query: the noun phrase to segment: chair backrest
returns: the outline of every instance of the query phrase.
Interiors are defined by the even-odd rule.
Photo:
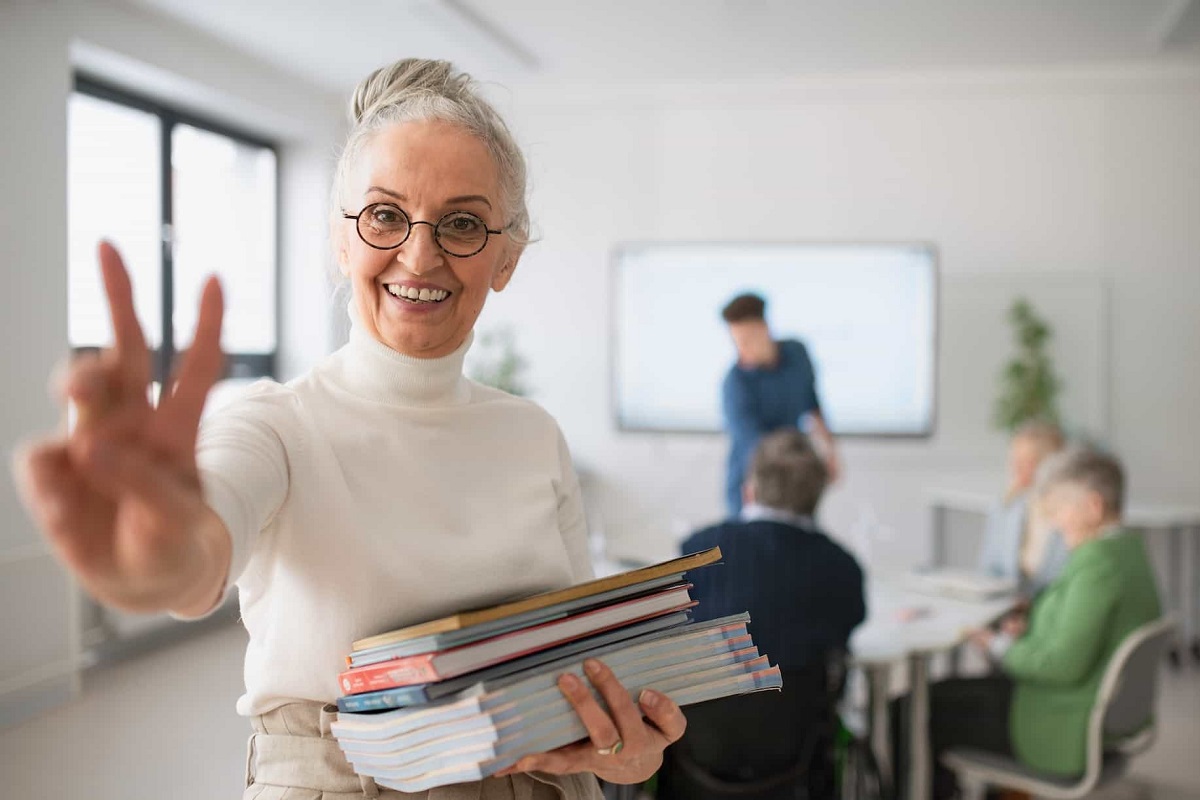
[[[1129,634],[1114,653],[1101,680],[1090,723],[1089,736],[1089,755],[1099,761],[1106,741],[1133,736],[1142,732],[1152,723],[1157,694],[1158,678],[1166,651],[1172,641],[1176,627],[1174,618],[1167,616],[1141,626]]]

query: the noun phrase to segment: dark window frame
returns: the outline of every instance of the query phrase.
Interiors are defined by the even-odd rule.
[[[225,352],[225,378],[277,377],[281,314],[280,301],[280,155],[277,143],[214,120],[160,102],[113,85],[87,74],[76,72],[72,88],[74,92],[151,114],[159,118],[161,137],[159,175],[161,197],[160,220],[161,266],[161,316],[160,347],[151,351],[153,379],[165,386],[178,354],[174,340],[174,277],[171,233],[173,222],[172,132],[177,124],[183,124],[270,151],[274,154],[276,164],[273,199],[275,205],[274,322],[275,348],[268,353]],[[95,346],[72,347],[74,355],[99,351]]]

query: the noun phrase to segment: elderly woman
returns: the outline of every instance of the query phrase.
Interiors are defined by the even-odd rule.
[[[1031,505],[1029,499],[1039,465],[1049,457],[1061,451],[1065,445],[1065,438],[1058,425],[1035,419],[1017,429],[1010,442],[1008,457],[1009,484],[1004,496],[988,515],[979,560],[980,569],[987,574],[1013,580],[1027,599],[1033,597],[1051,583],[1060,573],[1067,558],[1067,550],[1061,535]]]
[[[995,658],[1002,672],[992,677],[947,680],[931,687],[930,730],[935,758],[950,747],[969,747],[1012,756],[1034,769],[1063,776],[1076,776],[1084,771],[1087,725],[1101,679],[1112,655],[1130,633],[1161,614],[1154,577],[1140,536],[1123,528],[1124,476],[1118,460],[1106,454],[1083,448],[1060,453],[1045,465],[1038,487],[1039,503],[1062,534],[1070,553],[1061,575],[1039,595],[1032,606],[1027,629],[999,634],[988,631],[972,632],[971,639]],[[953,776],[940,767],[934,796],[947,798],[953,794]]]
[[[157,409],[146,403],[149,358],[132,303],[130,281],[114,249],[101,246],[101,263],[115,330],[115,348],[69,372],[65,392],[81,411],[75,433],[28,448],[20,458],[23,496],[62,560],[95,598],[116,608],[199,617],[215,608],[229,586],[236,583],[249,640],[239,712],[253,719],[246,797],[277,797],[299,788],[314,797],[401,796],[356,776],[329,735],[329,704],[338,694],[337,676],[353,640],[391,628],[587,579],[591,575],[579,487],[563,437],[553,419],[537,406],[467,380],[462,363],[487,295],[508,286],[528,238],[524,159],[506,126],[465,77],[445,62],[406,60],[375,72],[358,87],[352,102],[353,127],[337,169],[332,237],[337,265],[352,288],[350,343],[286,386],[265,382],[197,430],[205,397],[220,373],[221,293],[214,280],[205,287],[195,341]],[[595,775],[615,783],[638,783],[656,772],[665,746],[682,736],[686,719],[669,697],[646,691],[636,704],[603,663],[589,662],[587,672],[610,710],[605,710],[579,680],[564,675],[559,684],[587,727],[591,740],[523,760],[503,776],[428,792],[432,798],[598,798]]]

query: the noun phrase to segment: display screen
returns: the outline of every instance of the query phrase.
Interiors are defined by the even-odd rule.
[[[723,379],[737,358],[721,309],[736,295],[752,291],[767,300],[766,319],[776,340],[798,339],[806,346],[816,373],[816,387],[824,418],[834,434],[870,436],[928,436],[934,430],[936,386],[937,286],[936,250],[929,244],[629,244],[614,252],[613,322],[615,338],[613,374],[617,424],[624,430],[714,432],[722,430],[720,393]]]

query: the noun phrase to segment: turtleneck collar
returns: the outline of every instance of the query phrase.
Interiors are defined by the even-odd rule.
[[[351,327],[348,343],[339,352],[341,380],[345,388],[355,394],[374,401],[409,407],[439,407],[466,404],[470,399],[469,383],[463,374],[463,363],[474,337],[473,331],[458,349],[445,357],[425,359],[403,355],[377,340],[355,321]]]

